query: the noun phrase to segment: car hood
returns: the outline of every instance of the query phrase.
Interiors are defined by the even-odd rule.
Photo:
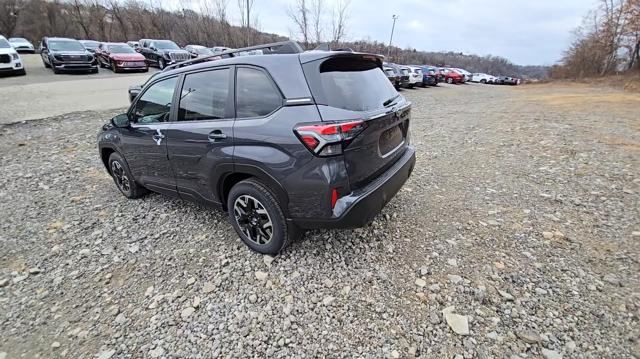
[[[13,54],[17,54],[17,52],[12,48],[0,48],[0,54],[9,54],[9,55]]]
[[[145,57],[140,54],[136,53],[134,54],[111,54],[109,57],[114,60],[121,61],[141,61],[145,60]]]

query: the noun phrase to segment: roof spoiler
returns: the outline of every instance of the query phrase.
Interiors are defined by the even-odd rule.
[[[323,44],[319,44],[316,48],[312,49],[315,51],[341,51],[354,52],[354,50],[350,48],[331,48],[330,44],[328,43],[321,43]]]
[[[239,56],[242,56],[242,53],[260,50],[263,55],[280,54],[295,54],[304,52],[304,50],[297,42],[289,40],[281,42],[259,45],[248,47],[229,50],[220,53],[177,63],[166,67],[163,71],[167,71],[204,62],[221,58],[227,58]]]

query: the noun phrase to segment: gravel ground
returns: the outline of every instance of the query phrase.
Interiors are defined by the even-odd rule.
[[[24,357],[115,358],[365,357],[486,358],[640,358],[640,130],[638,119],[640,103],[636,97],[596,88],[535,86],[517,88],[469,85],[403,91],[414,102],[412,139],[418,150],[418,162],[412,178],[370,226],[353,231],[312,231],[275,259],[250,252],[237,238],[224,214],[154,194],[133,202],[120,195],[97,158],[95,136],[99,125],[114,114],[85,112],[0,128],[0,359]]]

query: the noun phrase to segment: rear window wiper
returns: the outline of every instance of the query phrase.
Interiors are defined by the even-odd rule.
[[[400,97],[400,94],[397,94],[397,95],[383,102],[383,106],[386,107],[394,103],[395,100]]]

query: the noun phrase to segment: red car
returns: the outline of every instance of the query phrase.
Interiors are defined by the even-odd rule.
[[[95,52],[98,62],[101,67],[109,67],[113,72],[130,71],[139,71],[148,72],[148,66],[143,55],[137,52],[131,47],[125,43],[101,43],[98,47]]]
[[[464,76],[454,70],[450,69],[445,69],[444,72],[444,81],[449,84],[459,84],[464,82]]]

